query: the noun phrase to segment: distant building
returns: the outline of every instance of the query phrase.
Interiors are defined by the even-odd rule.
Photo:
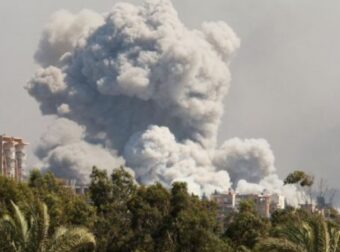
[[[0,135],[0,175],[12,178],[17,181],[21,181],[24,165],[24,161],[26,156],[25,152],[25,148],[26,144],[23,139],[9,136]]]
[[[285,207],[285,200],[286,200],[284,196],[282,195],[280,195],[276,193],[272,194],[271,196],[270,211],[271,213],[278,209],[284,209]]]
[[[271,213],[270,210],[271,200],[271,196],[266,194],[257,195],[254,200],[255,202],[255,207],[256,211],[261,217],[265,218],[269,218]]]
[[[84,194],[88,191],[89,187],[88,185],[83,184],[79,184],[78,185],[77,180],[73,179],[63,179],[61,180],[65,183],[65,187],[70,189],[77,194],[83,195]]]
[[[270,218],[270,216],[275,210],[280,209],[285,209],[285,199],[282,195],[276,194],[270,194],[265,192],[261,194],[236,194],[233,190],[228,190],[230,191],[221,193],[216,191],[211,195],[211,200],[217,203],[218,211],[218,215],[217,217],[219,222],[223,226],[225,223],[226,218],[230,213],[237,212],[239,208],[240,202],[244,201],[249,200],[254,202],[256,212],[263,218]]]
[[[269,218],[271,213],[271,197],[272,195],[264,193],[262,194],[238,194],[237,197],[237,208],[238,208],[241,201],[244,201],[249,200],[254,202],[255,209],[258,214],[262,217],[267,218]]]
[[[305,210],[310,213],[313,213],[317,211],[316,206],[314,203],[309,203],[307,202],[303,204],[300,204],[300,208]]]
[[[211,195],[211,201],[212,199],[216,203],[218,208],[217,211],[217,217],[218,221],[221,225],[223,227],[225,223],[226,216],[231,213],[236,211],[236,195],[234,191],[230,190],[228,192],[224,193],[220,193],[216,191]]]

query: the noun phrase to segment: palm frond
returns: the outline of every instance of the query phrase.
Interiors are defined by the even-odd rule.
[[[28,224],[26,220],[24,215],[19,208],[15,203],[11,201],[11,204],[13,208],[14,212],[13,219],[18,229],[19,235],[20,233],[21,238],[24,243],[27,242],[28,238]]]
[[[43,203],[38,206],[38,213],[36,221],[36,225],[38,228],[37,236],[38,235],[37,239],[39,242],[38,247],[40,251],[45,251],[46,246],[48,241],[48,234],[50,219],[48,212],[48,210],[46,204]]]
[[[316,216],[318,217],[312,218],[309,222],[309,224],[313,232],[313,236],[312,243],[313,241],[312,251],[318,252],[321,251],[325,252],[329,252],[329,246],[330,238],[328,230],[326,221],[320,216]]]
[[[286,239],[276,238],[268,238],[258,243],[255,248],[255,251],[268,252],[310,252],[308,251],[303,249],[298,246],[294,243]]]
[[[58,228],[57,229],[54,234],[52,239],[55,240],[59,238],[61,236],[65,234],[68,230],[66,227],[62,226]]]
[[[340,231],[338,227],[330,227],[329,225],[328,230],[328,231],[330,238],[330,248],[329,252],[339,252],[340,250]]]
[[[59,227],[53,236],[49,238],[49,226],[50,218],[48,213],[48,209],[46,205],[38,202],[38,205],[33,210],[29,220],[29,225],[24,215],[16,204],[12,202],[13,210],[13,216],[9,215],[3,215],[0,219],[0,251],[13,252],[72,252],[82,248],[87,248],[94,249],[96,244],[94,235],[84,228],[76,228],[68,229],[64,227]]]
[[[288,244],[289,246],[294,245],[295,250],[291,250],[294,251],[322,252],[339,252],[339,243],[340,235],[338,227],[332,229],[322,216],[316,215],[311,217],[307,220],[294,223],[288,223],[275,229],[274,236],[275,234],[276,239],[274,238],[268,239],[260,243],[263,248],[268,248],[268,251],[288,251],[283,247]],[[273,249],[277,244],[280,248]]]
[[[65,230],[60,230],[58,235],[55,235],[56,239],[51,241],[50,245],[48,247],[47,252],[69,252],[82,248],[94,248],[96,244],[94,235],[84,228],[75,228],[71,229]]]
[[[13,241],[13,239],[16,234],[16,225],[14,221],[10,216],[6,214],[0,219],[0,238],[1,236],[0,243],[0,248],[4,251],[12,252],[17,251],[16,246],[16,245]]]
[[[310,249],[310,240],[312,236],[312,233],[309,226],[305,223],[300,223],[300,225],[292,224],[291,223],[286,226],[280,227],[276,230],[276,236],[280,238],[285,239],[295,244],[295,246],[301,250],[305,250],[311,252]]]

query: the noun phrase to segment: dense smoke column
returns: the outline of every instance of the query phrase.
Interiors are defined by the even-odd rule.
[[[125,164],[125,162],[123,158],[117,156],[116,151],[103,148],[103,145],[97,144],[91,144],[85,141],[84,138],[85,133],[84,128],[67,119],[62,118],[57,120],[51,125],[46,133],[41,137],[40,144],[36,150],[36,155],[42,162],[43,169],[48,169],[58,176],[65,178],[77,179],[81,183],[88,183],[93,164],[111,173],[113,169]],[[130,172],[134,175],[133,171]]]
[[[225,23],[204,23],[201,30],[189,30],[179,20],[176,12],[169,1],[151,1],[140,7],[128,4],[117,4],[105,18],[105,23],[95,29],[92,28],[101,23],[99,18],[91,18],[97,20],[93,26],[86,24],[87,32],[80,32],[79,41],[70,41],[64,34],[73,34],[74,25],[69,25],[70,31],[45,32],[36,57],[45,67],[47,62],[55,62],[55,55],[61,55],[59,61],[38,71],[29,84],[28,91],[40,102],[43,113],[66,117],[86,127],[90,138],[99,131],[105,134],[112,147],[121,150],[131,135],[138,131],[144,130],[150,125],[160,125],[168,127],[178,140],[192,139],[207,147],[214,147],[217,130],[223,110],[222,101],[229,87],[230,77],[228,66],[230,57],[239,44],[239,40],[230,28]],[[61,39],[65,37],[65,41],[54,42],[48,35]],[[49,29],[53,27],[60,28],[60,26],[50,24]],[[55,15],[52,21],[58,23],[58,19]],[[62,49],[72,49],[61,54]],[[78,20],[79,16],[70,20]],[[50,53],[55,48],[56,53]],[[76,34],[80,30],[77,26]],[[54,56],[50,60],[49,55]],[[83,37],[90,34],[87,38]]]
[[[244,179],[251,183],[259,183],[261,179],[275,172],[274,162],[275,158],[267,141],[263,139],[250,139],[242,140],[235,138],[227,141],[219,148],[216,150],[213,161],[216,169],[227,170],[233,182],[236,183],[240,180]]]
[[[176,142],[175,137],[167,127],[151,126],[146,131],[137,133],[131,137],[125,147],[124,156],[130,166],[134,168],[137,180],[143,183],[148,184],[158,182],[168,185],[176,181],[183,181],[187,183],[190,191],[199,195],[203,192],[209,193],[217,190],[228,189],[231,185],[229,176],[226,171],[215,171],[215,167],[211,164],[211,157],[208,150],[203,149],[201,145],[195,142],[188,140],[181,143]]]
[[[101,15],[87,10],[75,14],[65,11],[57,12],[51,19],[43,33],[40,44],[35,56],[36,60],[41,66],[27,85],[27,90],[39,103],[43,114],[55,115],[60,118],[43,137],[37,153],[45,169],[52,169],[57,175],[86,181],[91,166],[96,165],[109,170],[122,163],[133,169],[137,181],[148,184],[158,181],[168,186],[175,181],[187,181],[190,191],[200,194],[204,192],[209,193],[216,189],[225,190],[232,186],[244,191],[257,185],[257,188],[282,188],[280,179],[270,179],[275,175],[274,158],[269,145],[265,140],[251,139],[247,140],[233,139],[225,142],[220,148],[216,148],[216,138],[223,112],[223,100],[228,91],[230,81],[229,62],[241,42],[230,27],[223,22],[205,22],[200,29],[191,30],[184,26],[179,19],[176,11],[169,0],[153,0],[139,6],[124,3],[116,4],[109,13]]]

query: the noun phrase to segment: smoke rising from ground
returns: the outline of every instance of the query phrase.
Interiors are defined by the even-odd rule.
[[[216,147],[217,133],[223,113],[223,100],[227,94],[230,82],[229,63],[240,44],[239,39],[228,25],[223,22],[208,22],[203,24],[199,30],[190,30],[180,21],[176,11],[169,0],[153,0],[139,6],[124,3],[116,4],[109,13],[101,15],[90,11],[83,11],[77,14],[61,11],[54,15],[45,29],[35,58],[41,66],[27,85],[28,92],[39,102],[42,113],[48,115],[56,115],[60,118],[56,124],[43,138],[37,153],[47,169],[51,169],[59,175],[84,181],[93,164],[108,169],[124,163],[134,171],[137,181],[147,183],[159,181],[165,185],[169,185],[175,181],[187,181],[190,191],[200,194],[204,192],[208,194],[215,190],[225,190],[233,185],[242,193],[255,186],[284,191],[280,179],[267,179],[275,176],[274,157],[269,145],[264,139],[232,139],[225,142],[220,148]]]
[[[101,145],[90,144],[84,140],[85,130],[77,124],[67,119],[61,119],[55,120],[55,122],[41,138],[40,144],[36,151],[36,155],[40,158],[43,169],[50,169],[55,174],[60,177],[67,178],[77,179],[82,183],[89,183],[89,175],[94,164],[102,169],[105,169],[110,174],[114,168],[124,165],[125,162],[123,158],[117,156],[116,151],[104,149]]]

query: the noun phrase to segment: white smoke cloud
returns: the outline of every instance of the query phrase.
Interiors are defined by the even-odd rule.
[[[41,137],[40,141],[40,145],[38,147],[36,151],[36,155],[40,158],[44,158],[50,151],[59,146],[66,145],[76,142],[80,141],[84,136],[84,128],[69,120],[61,118],[63,119],[56,120],[53,125],[50,126],[45,134]]]
[[[104,149],[99,145],[94,145],[83,142],[79,142],[73,143],[66,145],[59,146],[49,152],[48,156],[43,160],[46,165],[46,168],[48,168],[55,174],[60,177],[69,178],[77,178],[80,182],[84,183],[88,183],[90,179],[89,176],[90,173],[94,164],[102,169],[107,170],[110,175],[114,169],[119,167],[124,164],[124,160],[115,156],[115,154]]]
[[[188,183],[188,188],[197,194],[201,194],[201,192],[211,193],[215,190],[227,190],[231,185],[228,173],[225,171],[216,172],[212,164],[208,152],[198,144],[189,140],[182,143],[178,143],[173,135],[167,127],[150,126],[145,132],[137,133],[131,137],[125,147],[124,156],[129,166],[135,167],[136,176],[137,180],[147,184],[158,182],[168,185],[176,181],[183,181]]]
[[[56,115],[63,120],[43,137],[42,143],[37,152],[46,167],[65,177],[74,177],[85,181],[92,165],[112,168],[124,162],[133,169],[139,182],[148,183],[159,181],[165,185],[169,185],[175,181],[187,181],[190,190],[196,194],[209,193],[216,189],[225,190],[231,186],[246,187],[252,183],[259,184],[264,177],[275,174],[274,157],[268,143],[264,140],[251,139],[247,140],[233,139],[225,142],[221,148],[216,148],[217,133],[223,113],[223,100],[228,92],[230,81],[229,65],[235,51],[240,46],[240,41],[231,28],[224,22],[208,22],[203,24],[200,30],[191,30],[184,26],[179,19],[176,11],[169,0],[153,0],[139,6],[124,3],[116,4],[109,13],[100,15],[87,10],[76,14],[65,11],[59,12],[52,17],[44,32],[35,58],[41,67],[27,85],[28,92],[39,102],[42,113]]]
[[[36,151],[37,156],[41,159],[42,170],[48,169],[54,172],[57,176],[67,178],[76,178],[83,183],[89,183],[89,176],[93,165],[96,165],[102,169],[104,169],[111,173],[113,169],[125,164],[124,159],[117,156],[114,150],[107,150],[100,145],[91,144],[84,141],[84,128],[69,120],[65,119],[58,119],[55,122],[42,137],[39,145]]]
[[[35,58],[38,63],[44,67],[52,65],[57,65],[62,56],[73,49],[78,45],[82,45],[93,30],[104,23],[104,19],[102,15],[89,10],[84,10],[75,15],[66,10],[60,10],[53,15],[45,28],[40,41],[39,48],[35,54]]]
[[[270,147],[267,141],[263,139],[249,139],[243,140],[235,138],[225,142],[216,152],[214,160],[215,167],[220,170],[226,170],[228,171],[233,182],[236,183],[240,180],[244,179],[252,183],[259,183],[262,178],[275,172],[274,160],[274,156]]]
[[[258,183],[251,183],[243,179],[239,180],[236,187],[236,192],[240,194],[252,194],[256,193],[259,194],[265,191],[272,193],[276,193],[284,196],[288,204],[297,208],[301,202],[305,202],[306,198],[305,192],[297,189],[296,185],[284,185],[282,180],[278,178],[277,174],[273,174],[265,177]]]

